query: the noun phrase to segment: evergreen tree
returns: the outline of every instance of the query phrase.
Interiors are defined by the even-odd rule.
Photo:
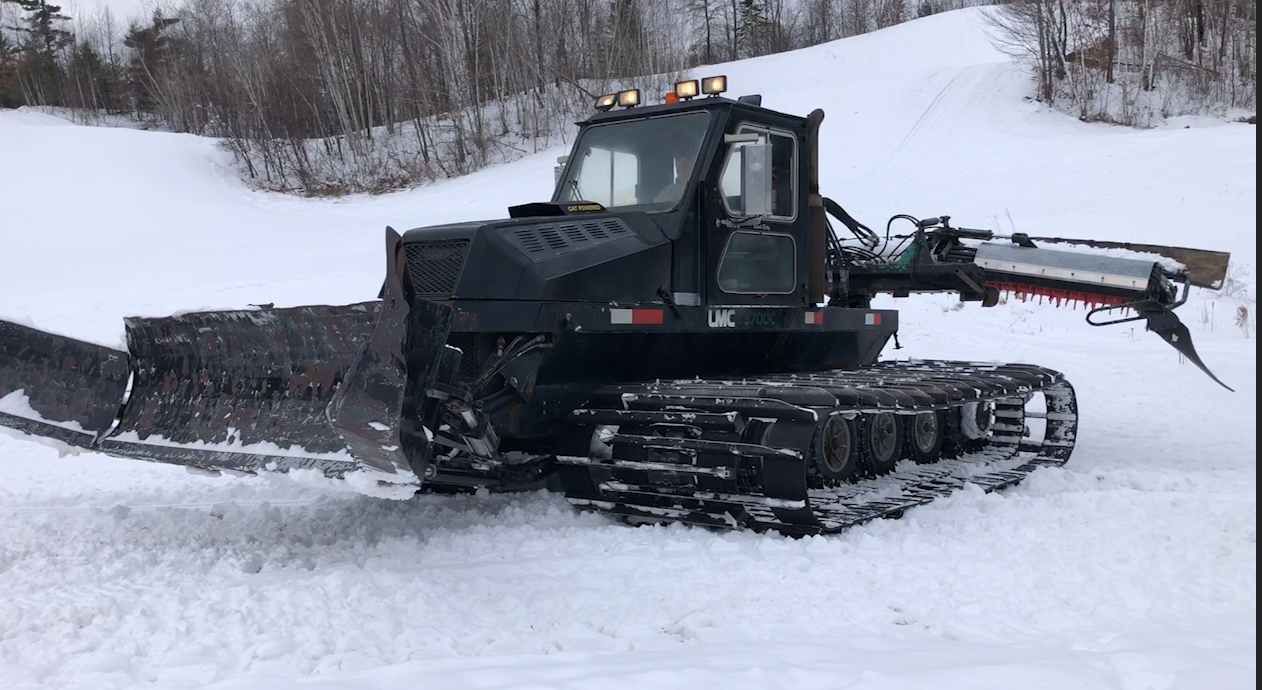
[[[768,53],[769,35],[770,25],[765,0],[740,0],[737,36],[741,57],[757,57]]]
[[[18,51],[16,44],[11,41],[1,29],[0,32],[0,108],[15,108],[24,104],[18,78],[16,58]]]
[[[72,101],[73,105],[92,110],[118,111],[118,96],[115,92],[108,68],[97,51],[89,43],[79,43],[72,52],[67,72],[67,81],[72,87],[76,96]]]
[[[4,3],[17,5],[20,10],[26,13],[24,24],[10,28],[25,36],[20,45],[21,55],[17,57],[14,70],[24,102],[35,105],[61,105],[60,82],[62,77],[57,58],[60,51],[73,42],[72,33],[60,27],[70,18],[60,13],[62,7],[50,4],[45,0],[0,0]]]
[[[127,71],[128,84],[132,92],[136,111],[151,112],[155,109],[158,98],[158,77],[169,52],[169,38],[163,33],[167,28],[177,23],[179,19],[162,17],[160,13],[155,12],[150,26],[131,24],[124,39],[124,45],[132,50],[132,56]]]

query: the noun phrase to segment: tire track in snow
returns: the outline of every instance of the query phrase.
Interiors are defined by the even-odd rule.
[[[867,174],[858,179],[866,182],[896,178],[960,138],[962,126],[979,111],[985,96],[1005,66],[1002,62],[969,66],[957,73],[935,97],[889,155]]]

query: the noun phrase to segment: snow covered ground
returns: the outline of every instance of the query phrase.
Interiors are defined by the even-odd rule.
[[[1077,386],[1082,414],[1079,446],[1070,463],[996,496],[970,492],[835,537],[794,539],[683,528],[631,528],[573,510],[556,495],[425,497],[398,503],[306,486],[287,478],[204,478],[173,468],[86,454],[64,458],[37,442],[0,435],[0,687],[9,688],[605,688],[1016,688],[1083,689],[1254,688],[1256,680],[1256,349],[1234,322],[1238,298],[1199,292],[1182,311],[1206,363],[1238,392],[1223,391],[1143,328],[1090,329],[1077,312],[1021,303],[957,309],[948,297],[901,300],[904,349],[885,354],[1035,362],[1062,370]],[[1250,271],[1256,252],[1256,140],[1254,127],[1192,120],[1149,131],[1083,124],[1029,102],[1028,78],[988,44],[977,12],[959,12],[812,49],[703,70],[727,75],[736,93],[761,92],[768,107],[799,113],[825,108],[823,190],[873,227],[892,213],[951,214],[960,225],[1042,234],[1177,244],[1230,251]],[[373,297],[380,283],[382,226],[409,227],[501,215],[506,205],[548,197],[557,150],[407,193],[333,201],[297,199],[248,191],[213,142],[185,135],[79,127],[33,112],[0,112],[0,315],[117,346],[124,315],[258,304],[346,303]],[[1242,272],[1239,296],[1256,294],[1256,280]]]

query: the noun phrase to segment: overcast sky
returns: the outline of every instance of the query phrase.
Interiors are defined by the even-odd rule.
[[[107,7],[114,13],[115,19],[121,23],[125,24],[127,19],[133,18],[146,17],[152,13],[152,9],[158,4],[158,0],[49,0],[62,6],[63,13],[75,19],[85,19],[96,12],[101,8]],[[161,4],[165,6],[174,6],[177,4],[171,0],[161,0]]]

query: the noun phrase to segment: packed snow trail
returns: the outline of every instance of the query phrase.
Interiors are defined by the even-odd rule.
[[[1181,311],[1207,364],[1239,392],[1227,394],[1143,329],[1091,329],[1075,311],[1013,302],[986,311],[942,296],[883,302],[902,311],[902,349],[885,355],[1029,362],[1061,370],[1078,390],[1081,418],[1077,451],[1064,469],[1037,471],[1020,486],[997,495],[970,491],[836,537],[797,539],[683,528],[631,528],[572,510],[559,495],[423,496],[405,503],[371,499],[317,476],[201,478],[175,468],[88,454],[66,457],[29,439],[0,435],[0,678],[5,688],[689,688],[1253,688],[1256,675],[1256,348],[1233,322],[1239,299],[1198,292]],[[823,190],[873,227],[893,212],[952,216],[960,225],[1052,235],[1187,245],[1231,251],[1243,266],[1256,257],[1256,141],[1254,127],[1193,121],[1149,132],[1081,123],[1028,101],[1029,79],[988,44],[978,12],[957,12],[802,51],[699,70],[727,74],[735,94],[761,92],[768,107],[802,114],[825,108]],[[380,284],[380,230],[500,216],[507,205],[548,197],[557,150],[405,193],[317,202],[250,192],[212,141],[184,135],[80,127],[28,111],[0,113],[0,315],[118,347],[123,316],[253,304],[347,303],[372,298]],[[1256,295],[1255,278],[1237,273],[1240,289]]]

